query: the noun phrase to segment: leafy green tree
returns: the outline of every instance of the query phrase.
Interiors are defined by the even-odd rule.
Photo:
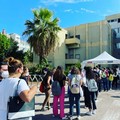
[[[25,23],[26,29],[23,33],[23,35],[27,35],[28,36],[28,40],[27,40],[30,45],[33,49],[33,50],[39,57],[39,61],[40,59],[39,63],[41,63],[44,58],[49,54],[51,50],[55,47],[56,43],[58,43],[58,38],[57,34],[61,29],[58,25],[58,20],[59,22],[58,18],[56,18],[52,19],[53,15],[53,14],[54,13],[49,10],[45,8],[40,8],[42,9],[37,9],[33,10],[34,19],[32,21],[28,20]]]
[[[26,64],[33,61],[33,54],[29,49],[28,51],[24,53],[24,64]]]
[[[18,42],[17,42],[12,39],[10,39],[10,47],[7,52],[6,55],[6,57],[10,57],[11,56],[17,59],[20,59],[23,63],[24,59],[24,52],[22,50],[18,50],[19,46],[18,48]]]
[[[26,63],[31,62],[32,62],[32,53],[29,51],[25,52],[25,54],[22,50],[18,50],[19,46],[18,48],[18,42],[14,41],[12,38],[8,38],[6,35],[2,34],[0,34],[0,60],[1,62],[4,58],[11,57],[11,56],[17,59],[19,59],[26,64]]]
[[[74,65],[78,68],[81,68],[81,64],[82,63],[78,62]]]
[[[10,48],[10,39],[5,35],[0,33],[0,60],[4,59],[5,58],[9,48]]]
[[[6,57],[10,57],[11,56],[15,57],[16,55],[15,56],[16,52],[16,50],[17,52],[19,47],[18,46],[18,42],[14,41],[11,37],[10,42],[10,47],[7,52],[6,55]]]

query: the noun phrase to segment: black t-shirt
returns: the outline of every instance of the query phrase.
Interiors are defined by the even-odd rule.
[[[61,87],[65,86],[64,85],[64,81],[66,80],[66,76],[64,75],[63,75],[62,80],[59,81]]]
[[[44,85],[48,85],[47,80],[48,82],[48,77],[53,75],[52,74],[50,71],[48,74],[43,77],[43,81]],[[50,84],[52,84],[52,80],[50,80]]]
[[[100,76],[98,72],[96,71],[92,71],[94,72],[94,76],[96,80],[99,80]]]

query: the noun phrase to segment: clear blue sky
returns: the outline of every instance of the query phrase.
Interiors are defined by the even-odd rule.
[[[23,31],[25,30],[25,26],[24,24],[26,20],[32,20],[33,18],[33,16],[32,9],[43,8],[47,8],[52,11],[54,12],[54,17],[58,17],[60,19],[59,26],[63,28],[64,28],[85,23],[93,22],[106,19],[105,18],[105,16],[114,14],[119,13],[120,13],[120,0],[0,0],[0,31],[2,31],[2,29],[5,29],[7,33],[16,33],[22,36]],[[23,37],[20,38],[22,39],[26,39]]]

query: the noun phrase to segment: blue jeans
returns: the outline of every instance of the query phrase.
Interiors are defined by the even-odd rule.
[[[109,90],[112,89],[112,81],[109,80]]]
[[[70,90],[69,94],[69,98],[70,106],[70,116],[73,116],[74,103],[75,101],[76,107],[77,116],[81,115],[80,114],[80,93],[78,94],[72,94]]]
[[[102,88],[102,80],[101,79],[97,81],[98,89],[99,92],[101,92]]]
[[[109,88],[108,83],[108,79],[106,78],[101,79],[103,80],[103,88],[105,92],[107,90],[108,92]]]

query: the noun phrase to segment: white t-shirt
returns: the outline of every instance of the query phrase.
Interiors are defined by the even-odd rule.
[[[7,118],[7,104],[10,96],[15,96],[16,90],[17,90],[18,92],[18,96],[22,91],[26,90],[30,90],[29,89],[28,85],[27,85],[25,80],[21,79],[21,80],[18,78],[7,78],[3,80],[0,82],[0,120],[7,120],[6,116]],[[20,80],[18,87],[18,90],[17,89],[17,85],[19,80]]]
[[[82,79],[84,84],[82,84],[86,87],[87,87],[86,80],[86,73],[84,69],[82,72]]]

